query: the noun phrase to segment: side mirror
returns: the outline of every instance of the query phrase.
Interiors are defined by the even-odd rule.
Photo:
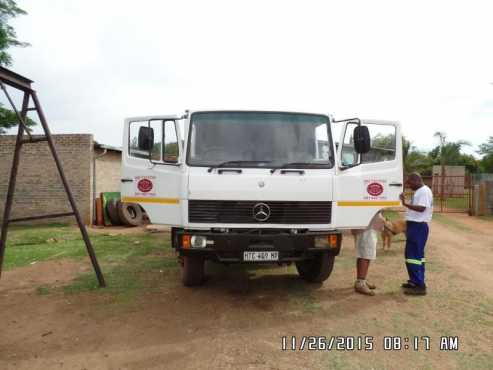
[[[369,152],[371,148],[371,141],[368,127],[366,126],[356,126],[354,129],[353,134],[354,148],[356,152],[360,154],[364,154]]]
[[[154,145],[154,133],[153,128],[143,126],[139,128],[138,141],[138,146],[139,150],[147,151],[151,151]]]

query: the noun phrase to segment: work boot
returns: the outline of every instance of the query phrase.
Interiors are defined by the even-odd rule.
[[[414,282],[409,281],[408,282],[401,284],[401,286],[402,288],[411,289],[416,287],[416,284],[412,283]]]
[[[355,283],[354,287],[356,292],[367,295],[372,296],[376,295],[375,294],[375,292],[369,288],[366,282],[366,280],[359,280],[359,279],[355,281]]]
[[[366,280],[366,284],[368,287],[369,288],[373,290],[376,289],[376,285],[373,284],[367,281]]]
[[[409,295],[426,295],[427,293],[427,291],[426,286],[414,286],[413,288],[409,288],[404,290],[404,294]]]

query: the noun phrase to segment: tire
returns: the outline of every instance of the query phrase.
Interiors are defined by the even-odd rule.
[[[118,212],[119,217],[122,222],[126,225],[131,226],[139,226],[143,224],[143,212],[141,208],[138,204],[132,203],[125,203],[118,201],[116,205]]]
[[[107,202],[106,209],[110,220],[112,225],[117,226],[122,225],[122,220],[120,219],[117,207],[116,202],[113,198]]]
[[[205,261],[203,257],[199,256],[183,256],[182,279],[183,284],[188,287],[201,285],[204,280],[204,269]]]
[[[333,269],[335,257],[327,252],[323,252],[313,257],[314,258],[296,262],[296,267],[301,278],[309,282],[317,283],[321,283],[328,279]]]

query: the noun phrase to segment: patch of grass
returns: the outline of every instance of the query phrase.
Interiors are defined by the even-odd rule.
[[[33,262],[64,258],[87,258],[87,251],[78,228],[61,224],[53,224],[49,225],[39,225],[15,227],[9,232],[5,257],[5,270],[28,265]],[[121,235],[91,234],[91,241],[100,262],[118,262],[123,261],[132,256],[138,255],[143,256],[160,249],[159,246],[163,247],[165,243],[165,237],[161,234]],[[161,241],[155,235],[160,235]]]
[[[438,213],[434,213],[433,215],[433,219],[444,225],[451,227],[460,231],[470,232],[474,231],[469,227],[457,221],[450,218],[443,214]]]
[[[50,292],[49,288],[45,286],[39,286],[38,288],[37,286],[36,292],[40,295],[48,295]]]
[[[161,280],[171,271],[173,271],[179,267],[176,257],[170,253],[162,254],[158,255],[144,255],[134,254],[121,261],[117,264],[108,264],[103,267],[107,287],[103,289],[99,289],[97,279],[92,271],[81,275],[73,281],[63,287],[63,291],[67,294],[77,294],[85,292],[93,292],[99,294],[110,294],[114,296],[116,302],[121,303],[132,302],[137,295],[143,291],[147,292],[159,289]]]
[[[402,213],[403,212],[400,212],[392,210],[384,210],[383,212],[383,216],[390,220],[394,220],[403,218]]]
[[[460,209],[464,210],[469,208],[469,200],[467,195],[463,196],[465,197],[454,197],[444,198],[444,204],[443,202],[444,208],[451,209],[456,209],[460,210]],[[436,207],[440,207],[441,201],[442,200],[438,197],[434,198],[434,203]]]
[[[296,284],[290,287],[289,292],[289,300],[296,305],[297,305],[302,309],[303,313],[314,313],[322,310],[322,306],[318,299],[316,298],[311,290],[307,288],[305,283],[301,284]]]
[[[142,290],[148,291],[156,288],[159,284],[155,283],[164,275],[178,267],[178,263],[169,244],[169,236],[161,234],[148,234],[114,235],[96,233],[91,235],[91,241],[93,245],[108,287],[100,290],[93,269],[83,274],[62,288],[65,294],[76,294],[84,292],[97,292],[97,294],[112,294],[118,302],[131,301]],[[6,251],[5,266],[10,269],[27,265],[31,263],[65,258],[76,259],[88,259],[86,248],[78,228],[61,224],[18,226],[10,230]],[[47,286],[41,286],[37,288],[37,294],[44,295],[51,293],[55,288]]]

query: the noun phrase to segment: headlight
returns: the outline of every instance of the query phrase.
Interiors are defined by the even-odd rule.
[[[195,235],[191,237],[191,246],[194,248],[205,248],[207,244],[207,238],[203,236],[199,236]]]

